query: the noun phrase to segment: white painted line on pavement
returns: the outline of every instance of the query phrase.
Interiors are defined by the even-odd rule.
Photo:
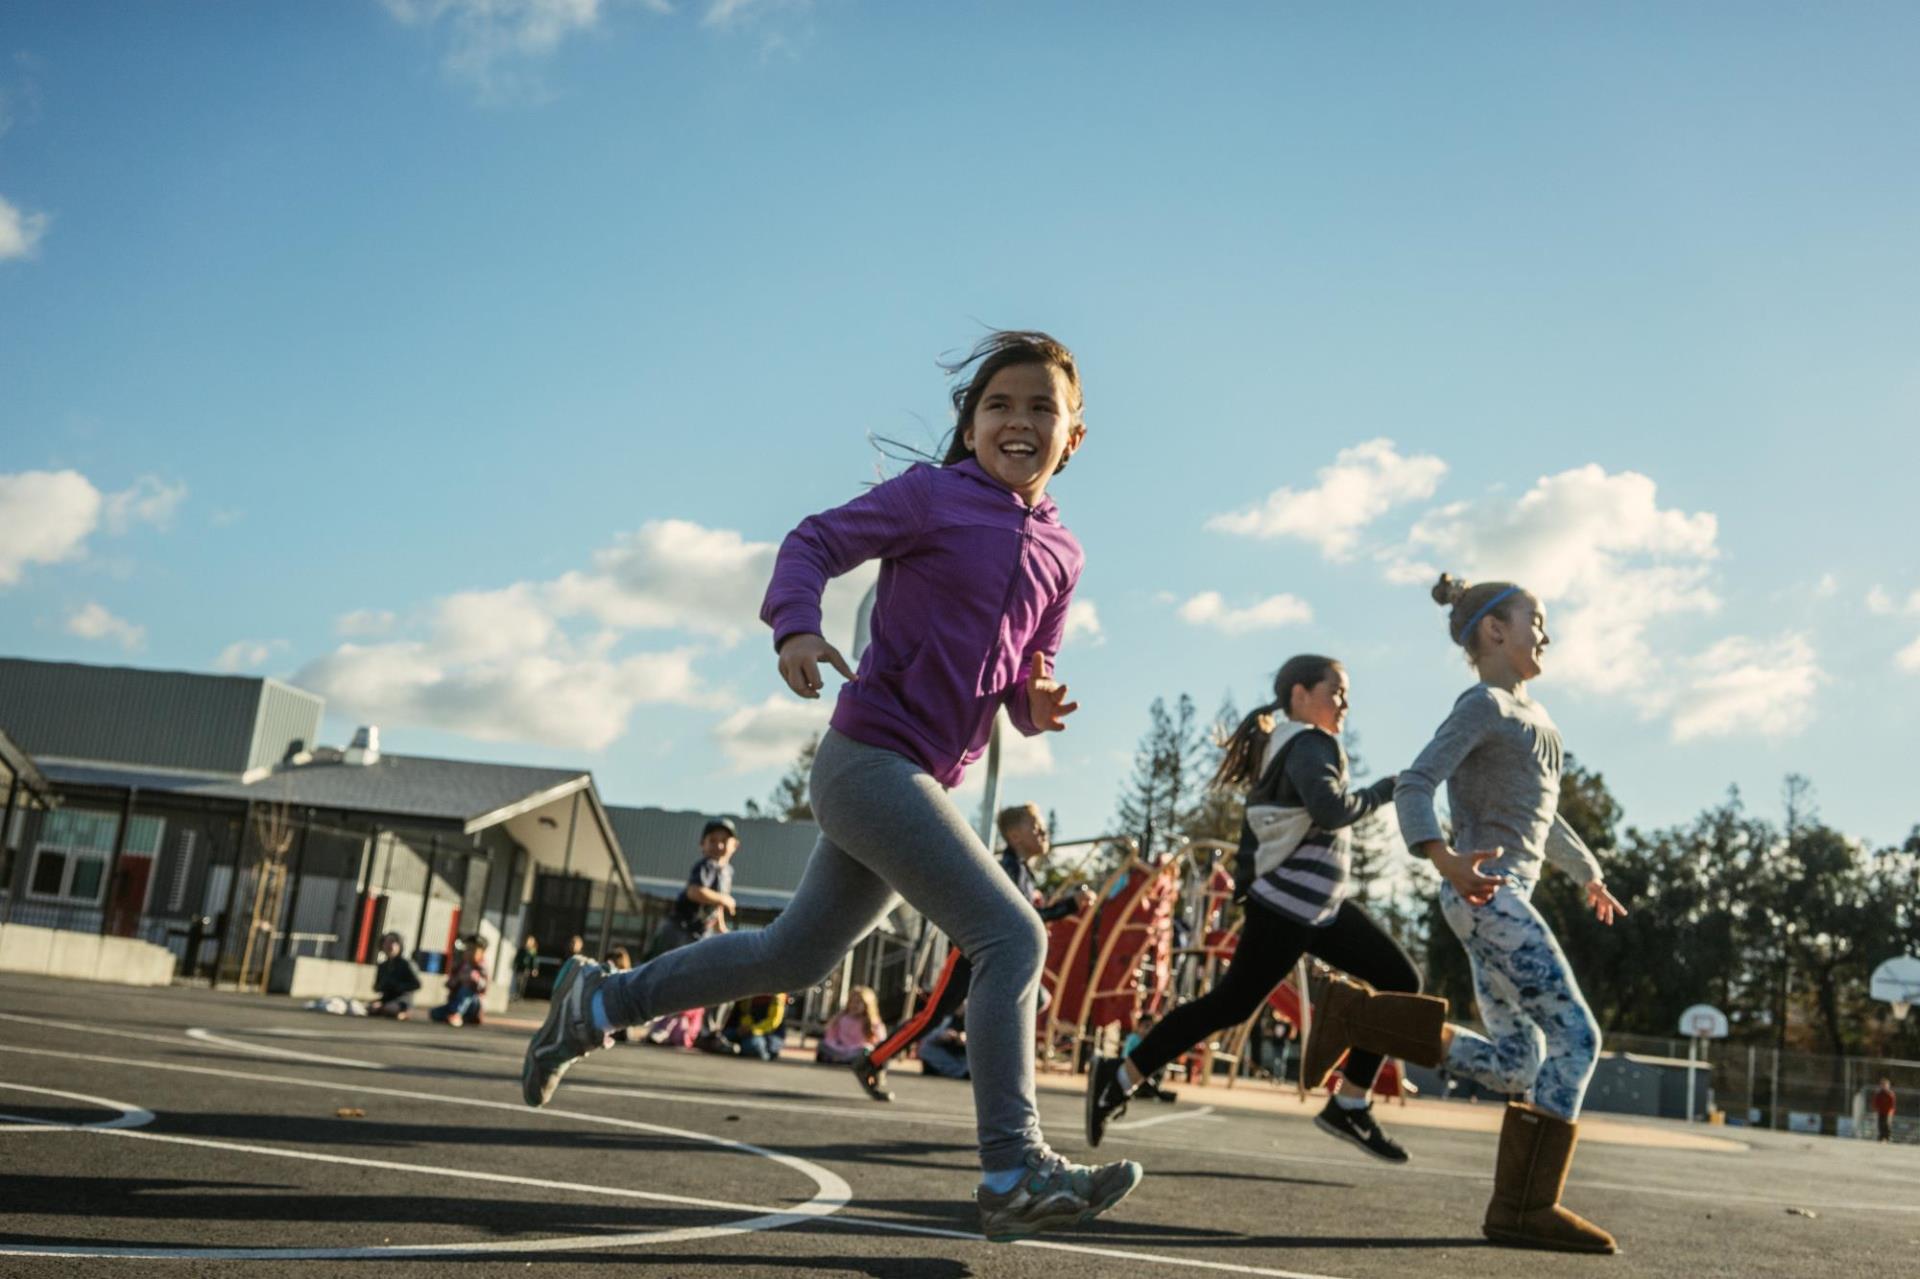
[[[1177,1121],[1205,1118],[1214,1114],[1215,1108],[1209,1104],[1194,1109],[1178,1111],[1164,1114],[1148,1119],[1109,1123],[1107,1127],[1114,1130],[1138,1130]]]
[[[83,1124],[74,1124],[35,1117],[0,1113],[0,1120],[16,1126],[3,1130],[8,1132],[41,1130],[112,1129],[139,1127],[151,1123],[155,1117],[151,1111],[126,1103],[90,1095],[42,1087],[0,1081],[0,1089],[52,1096],[84,1103],[119,1112],[114,1119]]]

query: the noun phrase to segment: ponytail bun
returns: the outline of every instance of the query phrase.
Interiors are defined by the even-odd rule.
[[[1443,607],[1451,608],[1463,598],[1471,586],[1465,580],[1443,572],[1431,591],[1431,597],[1435,603]]]

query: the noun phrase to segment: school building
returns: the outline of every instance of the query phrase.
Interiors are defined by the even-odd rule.
[[[385,751],[377,728],[363,728],[345,749],[318,745],[323,699],[274,679],[0,658],[0,777],[10,801],[0,831],[0,924],[139,940],[170,952],[179,971],[304,995],[354,993],[384,931],[396,931],[431,972],[445,968],[459,938],[483,937],[494,973],[504,973],[529,933],[553,966],[575,934],[595,956],[620,943],[639,953],[685,882],[708,814],[607,805],[590,771],[430,758]],[[764,925],[789,901],[818,832],[810,823],[741,820],[734,890],[743,927]]]

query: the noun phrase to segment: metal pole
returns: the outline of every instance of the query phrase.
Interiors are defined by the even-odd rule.
[[[985,783],[978,827],[980,838],[990,851],[996,846],[996,820],[999,803],[999,778],[1001,763],[1001,722],[996,716],[991,730],[986,761]]]
[[[239,880],[241,875],[246,842],[250,831],[254,804],[250,799],[246,805],[235,841],[233,865],[209,984],[210,989],[217,989],[224,960],[224,954],[231,927]]]
[[[571,807],[568,831],[563,860],[563,874],[571,874],[571,861],[573,853],[579,803],[581,792],[575,790]]]
[[[1746,1098],[1749,1111],[1748,1121],[1752,1122],[1754,1117],[1751,1112],[1758,1108],[1754,1107],[1756,1083],[1757,1045],[1749,1043],[1747,1079],[1748,1083]]]
[[[302,827],[295,853],[291,888],[282,929],[283,934],[294,932],[303,881],[305,855],[314,817],[314,810],[310,808],[305,811],[306,820]],[[270,951],[269,964],[273,957]]]
[[[605,887],[602,914],[603,918],[598,951],[600,957],[605,960],[611,940],[611,930],[615,901],[615,871],[610,865]]]
[[[1696,1065],[1701,1038],[1694,1036],[1689,1040],[1689,1053],[1687,1121],[1690,1125],[1694,1120],[1696,1109],[1696,1088],[1697,1072]]]
[[[1773,1051],[1772,1079],[1770,1104],[1769,1127],[1777,1131],[1781,1126],[1779,1105],[1780,1049],[1776,1046]]]
[[[18,890],[12,881],[17,877],[16,863],[18,854],[11,844],[11,833],[21,784],[19,776],[16,772],[10,782],[4,817],[0,819],[0,865],[4,865],[6,872],[6,882],[0,886],[6,888],[7,894],[4,911],[0,913],[0,926],[9,922]]]
[[[98,935],[107,936],[115,911],[115,900],[133,807],[138,787],[128,787],[124,799],[107,874]],[[136,914],[135,931],[138,922]]]
[[[436,834],[430,837],[430,853],[427,866],[427,874],[416,933],[415,954],[419,953],[424,947],[424,933],[431,901],[438,854],[438,839]]]

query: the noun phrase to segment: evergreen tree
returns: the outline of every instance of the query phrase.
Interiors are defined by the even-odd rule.
[[[814,817],[809,794],[809,778],[821,738],[817,733],[803,744],[792,763],[776,784],[764,805],[750,798],[745,804],[745,815],[751,818],[770,817],[780,821],[813,821]]]
[[[1176,848],[1197,823],[1205,798],[1207,744],[1190,696],[1181,693],[1170,713],[1163,698],[1155,698],[1149,709],[1149,726],[1136,750],[1130,778],[1118,798],[1114,830],[1132,836],[1145,854]]]

